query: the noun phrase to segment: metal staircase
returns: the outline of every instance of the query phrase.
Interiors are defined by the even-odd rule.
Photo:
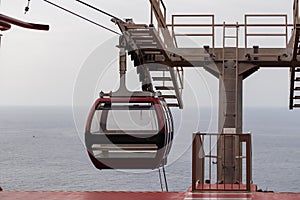
[[[290,69],[290,98],[289,107],[291,110],[295,108],[300,108],[300,66],[291,66]],[[294,26],[295,28],[293,34],[293,56],[292,60],[295,62],[297,61],[300,54],[300,27],[298,23],[298,18],[295,18]],[[297,12],[296,15],[298,15]]]
[[[130,55],[135,67],[137,67],[137,72],[141,81],[143,90],[154,91],[160,91],[162,95],[165,99],[169,107],[176,107],[183,108],[182,98],[183,80],[183,69],[178,67],[156,64],[157,60],[165,61],[170,60],[170,56],[166,48],[167,48],[155,28],[142,24],[123,23],[121,24],[126,32],[123,32],[127,45],[126,48],[128,50],[128,54]]]
[[[295,108],[300,108],[300,66],[295,65],[290,67],[290,96],[289,107],[291,110]],[[292,61],[296,63],[300,54],[300,32],[299,19],[298,0],[295,0],[294,3],[294,14],[293,12],[294,18],[294,23],[293,25],[294,27],[292,39],[293,48],[293,52]]]
[[[290,109],[299,108],[300,108],[300,67],[291,67],[291,72],[290,95]]]

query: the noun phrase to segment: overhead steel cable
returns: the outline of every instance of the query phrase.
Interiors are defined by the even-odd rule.
[[[121,34],[113,30],[98,23],[89,19],[78,14],[63,7],[51,2],[47,0],[42,0],[45,2],[62,10],[78,17],[89,22],[102,28],[118,35],[122,35]]]
[[[116,19],[120,21],[124,21],[123,20],[117,17],[102,10],[96,7],[84,2],[80,0],[74,0],[82,4],[95,10],[104,14],[108,16]]]

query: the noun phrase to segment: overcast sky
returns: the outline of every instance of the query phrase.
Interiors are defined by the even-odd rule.
[[[99,75],[98,85],[91,86],[96,95],[100,89],[107,91],[115,89],[118,85],[114,83],[117,78],[117,59],[117,51],[114,47],[117,43],[116,36],[109,32],[66,13],[40,0],[32,0],[29,13],[24,16],[24,9],[28,0],[1,0],[1,13],[27,21],[50,24],[50,32],[28,30],[14,26],[11,30],[3,33],[2,44],[0,51],[1,64],[0,69],[0,105],[48,105],[71,106],[74,88],[77,79],[91,56],[97,54],[98,59],[112,58],[111,62],[106,64],[112,67],[108,70],[102,71]],[[252,0],[209,0],[165,0],[168,8],[168,13],[177,14],[183,13],[198,14],[215,14],[218,24],[224,21],[228,23],[243,22],[244,13],[275,13],[288,14],[290,23],[292,19],[292,0],[274,0],[270,1]],[[289,74],[289,69],[281,70],[263,69],[245,81],[244,100],[246,106],[279,106],[288,108]],[[85,0],[90,3],[121,18],[133,17],[136,23],[149,23],[149,0],[112,0],[108,1],[100,0]],[[186,81],[185,104],[191,103],[189,96],[192,91],[194,99],[202,99],[201,106],[209,105],[212,101],[216,102],[217,86],[217,80],[207,73],[200,70],[195,71],[186,70]],[[72,0],[61,1],[51,0],[56,3],[96,21],[117,31],[117,27],[110,22],[110,18],[89,9]],[[130,70],[130,80],[133,80],[132,86],[134,90],[135,72]],[[104,84],[110,81],[115,84]],[[100,61],[99,68],[103,67]]]

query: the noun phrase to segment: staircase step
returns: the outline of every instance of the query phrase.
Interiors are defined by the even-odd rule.
[[[300,108],[300,104],[294,104],[294,106],[292,107],[296,108]]]
[[[151,37],[151,35],[144,33],[130,33],[131,35],[131,37]]]
[[[161,51],[157,50],[155,52],[152,48],[152,50],[144,49],[141,48],[142,51],[143,49],[143,52],[146,56],[147,54],[150,55],[162,55]]]
[[[293,90],[300,91],[300,87],[297,87]]]
[[[158,45],[148,45],[144,44],[140,44],[137,46],[141,49],[158,49],[157,46]]]
[[[152,67],[148,67],[149,71],[161,72],[165,71],[169,71],[169,68],[168,67],[156,66],[150,66]]]
[[[296,81],[300,81],[300,77],[298,77],[294,80]]]
[[[131,36],[135,36],[146,37],[150,37],[151,35],[150,34],[145,32],[145,33],[134,32],[130,32]]]
[[[142,33],[146,34],[144,33],[150,34],[150,33],[149,29],[132,29],[127,32],[131,33],[135,33],[134,34],[138,33]]]
[[[131,38],[136,41],[139,40],[143,40],[154,41],[154,38],[151,36],[132,36]]]
[[[294,96],[294,99],[300,99],[300,96]]]
[[[172,81],[171,77],[152,77],[153,81]]]
[[[165,86],[156,86],[154,87],[158,90],[174,90],[174,87],[168,86],[169,87]]]
[[[296,68],[295,71],[296,72],[300,72],[300,68]]]
[[[143,45],[150,46],[154,45],[152,46],[157,46],[157,43],[149,40],[148,41],[146,40],[137,40],[134,42],[138,45]]]
[[[162,95],[163,98],[168,99],[177,99],[177,96],[175,95]]]
[[[168,107],[180,107],[178,106],[180,105],[176,104],[167,103]]]
[[[138,44],[158,44],[153,40],[151,40],[147,38],[145,39],[134,39],[135,43]]]
[[[146,24],[123,24],[129,29],[144,29],[148,27]]]

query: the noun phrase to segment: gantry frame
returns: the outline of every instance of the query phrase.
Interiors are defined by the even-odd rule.
[[[191,67],[202,67],[219,79],[219,84],[219,134],[243,134],[243,121],[242,117],[243,109],[243,81],[260,68],[289,68],[291,72],[290,105],[290,109],[296,108],[300,108],[300,103],[295,103],[295,101],[300,99],[300,96],[296,94],[300,87],[295,86],[300,80],[295,73],[300,72],[300,60],[298,55],[300,55],[299,39],[300,33],[300,24],[298,12],[298,0],[294,0],[294,24],[288,24],[287,15],[277,14],[245,15],[245,21],[242,25],[238,23],[234,24],[215,24],[214,19],[214,15],[172,15],[172,24],[167,24],[166,19],[166,7],[162,0],[150,0],[151,10],[150,25],[142,24],[136,24],[131,20],[125,22],[115,19],[114,22],[118,24],[123,34],[120,40],[119,46],[125,48],[136,66],[142,83],[142,88],[147,91],[160,90],[174,91],[173,95],[165,94],[165,98],[176,99],[176,103],[169,103],[169,106],[175,106],[183,109],[182,93],[183,85],[183,69]],[[242,147],[239,142],[232,137],[226,137],[223,143],[218,143],[218,166],[217,175],[218,183],[238,183],[242,182],[242,160],[236,158],[241,158]],[[285,47],[279,48],[261,48],[258,46],[249,47],[247,42],[249,37],[259,37],[265,37],[285,37]],[[185,36],[200,36],[211,37],[212,41],[210,46],[203,46],[203,48],[182,48],[178,47],[176,37]],[[211,18],[211,23],[207,24],[177,24],[174,22],[176,17],[206,17]],[[180,27],[210,27],[212,31],[208,33],[190,34],[180,34],[176,33],[175,28]],[[248,19],[254,17],[261,18],[266,17],[283,18],[285,23],[271,24],[254,24],[248,23]],[[284,33],[250,33],[247,31],[249,27],[283,27]],[[223,28],[223,43],[221,48],[215,48],[215,29],[220,27]],[[239,47],[239,28],[245,28],[244,34],[245,46]],[[234,39],[236,45],[233,47],[228,47],[226,41],[229,39]],[[161,77],[151,77],[151,71],[161,72]],[[153,84],[156,81],[161,81],[163,85],[154,87]],[[288,30],[290,26],[293,30],[290,38],[288,38]],[[229,29],[234,29],[234,33],[229,35],[225,32]],[[171,87],[164,84],[168,81],[172,82]],[[164,76],[167,71],[169,76]],[[226,145],[226,152],[224,149]]]

